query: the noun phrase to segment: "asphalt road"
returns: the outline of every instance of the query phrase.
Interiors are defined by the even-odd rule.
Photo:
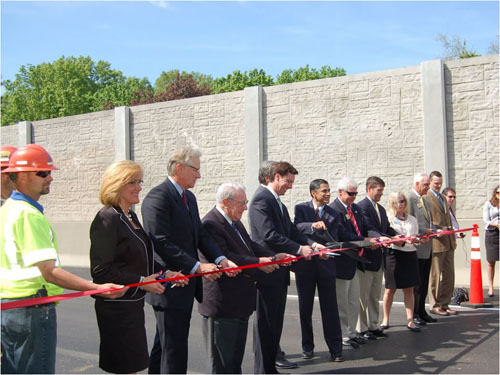
[[[289,359],[297,362],[300,368],[285,371],[291,373],[436,373],[471,374],[499,374],[499,328],[498,291],[492,301],[495,307],[491,309],[474,309],[457,307],[460,315],[440,318],[438,323],[428,324],[419,334],[406,330],[404,309],[401,301],[403,292],[397,291],[393,309],[391,313],[391,327],[387,331],[389,338],[370,341],[359,349],[347,349],[343,352],[346,361],[342,363],[329,363],[329,353],[322,337],[321,322],[317,300],[313,318],[316,346],[316,357],[310,360],[300,360],[301,344],[297,299],[294,284],[289,289],[284,327],[281,344]],[[57,307],[58,321],[58,342],[56,372],[70,374],[77,373],[94,374],[103,372],[98,366],[99,335],[94,312],[93,301],[89,296],[61,302]],[[195,305],[190,332],[188,373],[206,373],[208,368],[205,361],[205,353],[202,341],[200,317]],[[252,333],[249,329],[246,352],[243,364],[243,373],[253,373]],[[150,306],[146,306],[146,326],[151,348],[155,330],[155,320]],[[84,278],[90,278],[87,268],[66,268]]]

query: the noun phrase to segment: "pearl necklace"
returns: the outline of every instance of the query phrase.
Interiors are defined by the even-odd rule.
[[[126,215],[130,222],[131,221],[132,223],[133,219],[133,218],[131,214],[130,210],[126,212]]]

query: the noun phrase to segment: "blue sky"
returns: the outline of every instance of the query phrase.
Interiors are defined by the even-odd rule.
[[[227,75],[235,70],[263,69],[274,77],[285,69],[294,69],[307,65],[317,68],[326,65],[343,68],[351,74],[418,65],[421,61],[432,60],[440,56],[442,48],[436,37],[438,33],[465,38],[468,46],[480,54],[486,54],[489,44],[499,36],[499,1],[483,2],[473,1],[415,2],[349,1],[295,2],[273,1],[178,2],[172,1],[104,1],[34,2],[1,0],[1,80],[14,78],[21,65],[51,62],[62,56],[90,56],[94,61],[107,60],[113,69],[121,70],[126,76],[146,77],[153,83],[162,71],[176,69],[210,74],[215,78]]]

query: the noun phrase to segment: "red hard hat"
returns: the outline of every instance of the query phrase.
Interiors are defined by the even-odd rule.
[[[4,146],[2,147],[1,148],[1,155],[0,153],[1,167],[2,169],[8,167],[9,165],[9,161],[11,156],[17,149],[16,147],[12,146]]]
[[[34,144],[28,144],[18,149],[10,157],[9,167],[1,172],[8,173],[38,171],[42,171],[59,170],[54,165],[50,155],[42,146]]]

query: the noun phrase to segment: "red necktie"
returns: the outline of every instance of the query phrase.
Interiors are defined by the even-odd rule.
[[[347,211],[350,217],[355,228],[356,232],[358,236],[362,237],[361,233],[358,226],[355,218],[349,205],[347,208]],[[358,251],[358,255],[361,256],[363,255],[363,249],[362,249]]]
[[[182,197],[186,206],[187,209],[189,210],[188,204],[187,197],[185,193],[185,191],[182,192]]]
[[[319,213],[319,208],[316,208],[315,213],[316,211],[316,221],[320,221],[321,219]]]

